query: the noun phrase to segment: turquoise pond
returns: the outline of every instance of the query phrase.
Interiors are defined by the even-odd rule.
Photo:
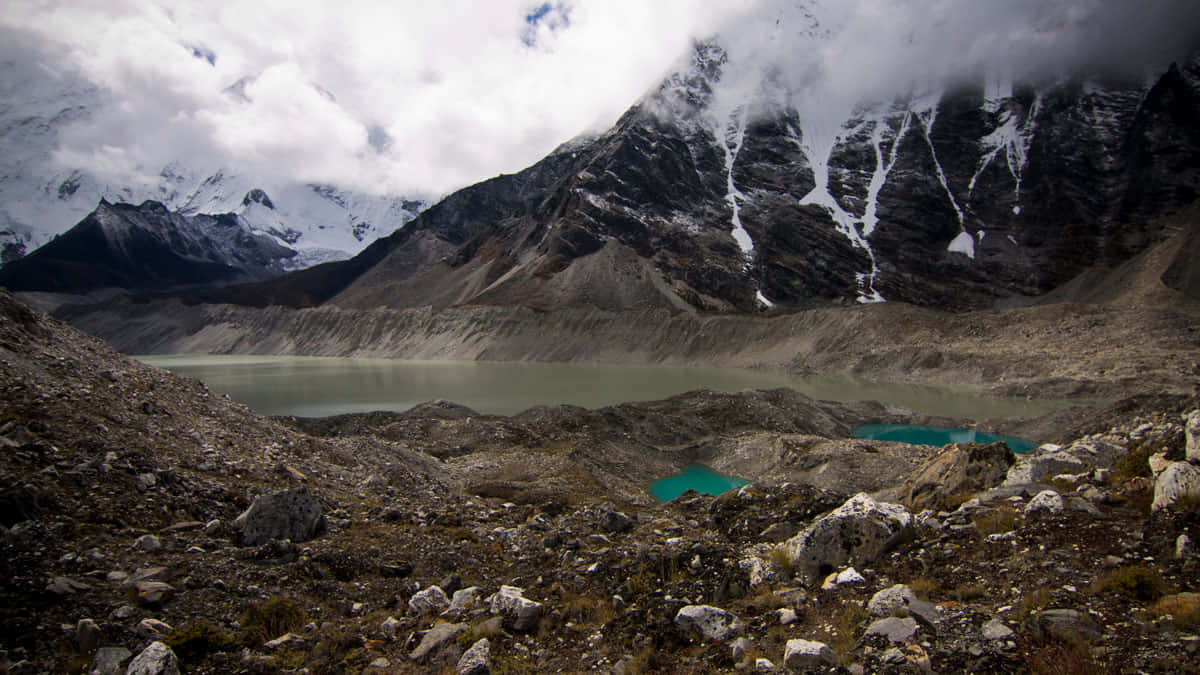
[[[982,443],[1005,442],[1015,453],[1024,453],[1036,448],[1038,444],[1023,439],[980,432],[975,430],[915,425],[865,425],[856,428],[853,434],[854,438],[902,442],[917,445],[941,446],[952,443]]]
[[[653,497],[660,502],[667,502],[677,497],[690,489],[705,494],[716,495],[747,484],[751,481],[718,473],[703,465],[693,464],[685,468],[683,472],[654,482],[649,485],[648,490]]]

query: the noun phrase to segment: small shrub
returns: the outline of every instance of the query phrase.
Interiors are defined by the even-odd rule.
[[[1114,466],[1114,471],[1117,475],[1128,478],[1139,477],[1151,477],[1149,462],[1149,457],[1157,451],[1155,444],[1140,442],[1132,445],[1126,453],[1118,458]]]
[[[925,577],[917,577],[908,581],[907,584],[919,597],[928,597],[938,595],[942,589],[941,584],[935,580]]]
[[[1170,617],[1175,628],[1182,631],[1195,631],[1200,630],[1200,594],[1191,593],[1162,597],[1154,606],[1154,610],[1158,615]]]
[[[1030,653],[1027,659],[1028,672],[1038,675],[1105,675],[1109,670],[1096,661],[1087,643],[1075,642],[1064,643],[1050,642],[1042,645]]]
[[[1015,528],[1018,520],[1016,512],[1012,508],[1004,507],[998,509],[987,511],[976,516],[975,525],[976,530],[981,537],[1010,531]]]
[[[173,630],[164,641],[184,663],[194,663],[202,661],[208,654],[236,650],[237,644],[233,637],[207,620],[201,619],[184,624]]]
[[[794,562],[786,546],[780,545],[771,550],[769,556],[769,561],[780,570],[786,580],[794,577],[795,571]]]
[[[975,584],[964,584],[960,585],[953,590],[951,594],[955,600],[962,602],[974,600],[981,598],[987,595],[987,589],[981,584],[973,583]]]
[[[1049,605],[1052,599],[1052,592],[1047,587],[1039,587],[1023,594],[1018,604],[1017,608],[1020,615],[1027,617]]]
[[[1115,569],[1096,580],[1092,587],[1094,593],[1113,591],[1141,601],[1150,601],[1157,600],[1169,590],[1169,586],[1157,570],[1141,565],[1133,565]]]
[[[275,596],[264,603],[251,605],[244,613],[241,618],[242,631],[240,639],[247,644],[256,646],[289,632],[299,630],[307,621],[307,615],[297,603],[283,596]]]

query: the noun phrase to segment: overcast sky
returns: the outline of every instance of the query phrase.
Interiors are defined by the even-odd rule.
[[[61,140],[63,160],[119,172],[154,174],[172,159],[380,192],[439,194],[500,173],[520,170],[578,133],[606,128],[686,54],[692,38],[722,31],[749,77],[780,70],[796,90],[862,92],[918,78],[961,76],[970,66],[1006,60],[1018,71],[1090,61],[1161,60],[1192,38],[1200,22],[1199,0],[872,0],[616,0],[398,0],[374,2],[83,0],[6,0],[0,7],[0,28],[33,46],[25,51],[43,67],[76,70],[104,91],[112,103]],[[822,25],[811,31],[805,8],[812,5],[822,17]]]

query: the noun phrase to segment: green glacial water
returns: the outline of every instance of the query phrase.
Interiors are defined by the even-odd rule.
[[[694,464],[687,466],[683,472],[651,483],[648,487],[651,496],[660,502],[667,502],[677,497],[690,489],[706,494],[716,495],[747,484],[751,481],[718,473],[703,465]]]
[[[569,404],[592,408],[633,401],[658,400],[699,388],[733,392],[744,390],[788,387],[816,399],[836,401],[873,400],[900,405],[925,414],[978,419],[1036,415],[1061,406],[1064,402],[989,398],[966,389],[875,382],[851,377],[826,376],[802,377],[779,371],[651,365],[614,365],[373,359],[240,355],[137,356],[141,361],[204,381],[210,388],[267,415],[321,416],[381,410],[402,411],[427,400],[444,399],[471,407],[480,413],[511,415],[538,405]]]
[[[966,429],[896,424],[898,425],[866,425],[855,428],[854,438],[902,442],[917,445],[943,446],[952,443],[982,443],[1005,442],[1015,453],[1025,453],[1037,447],[1036,443],[1018,438],[998,435]]]

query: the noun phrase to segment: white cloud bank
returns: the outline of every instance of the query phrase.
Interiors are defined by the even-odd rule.
[[[1132,71],[1149,62],[1178,58],[1200,30],[1200,3],[1195,0],[674,0],[495,0],[284,2],[275,0],[188,2],[161,0],[7,0],[0,8],[0,29],[39,47],[22,53],[49,69],[75,69],[104,91],[110,104],[60,137],[59,161],[119,176],[155,175],[171,159],[302,181],[331,183],[376,193],[439,194],[503,172],[520,170],[579,132],[604,129],[687,53],[691,39],[721,30],[734,61],[729,84],[743,91],[770,77],[793,95],[846,99],[899,92],[912,85],[964,77],[984,69],[1049,76],[1087,62]],[[810,32],[809,8],[820,17],[821,26]]]

